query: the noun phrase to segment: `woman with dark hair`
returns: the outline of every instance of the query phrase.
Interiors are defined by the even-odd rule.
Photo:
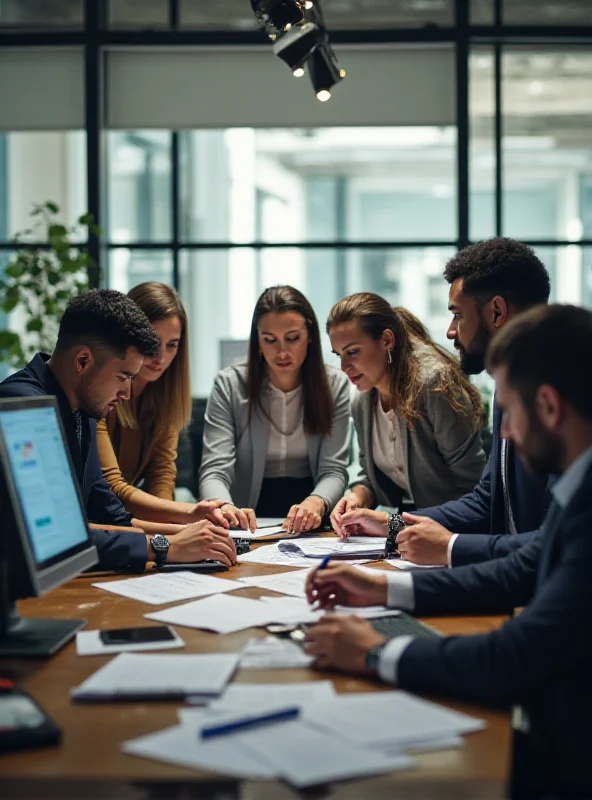
[[[372,293],[359,293],[343,299],[332,308],[326,325],[334,352],[340,357],[342,369],[359,391],[353,402],[353,416],[358,439],[360,471],[358,477],[333,510],[331,520],[335,530],[343,535],[340,521],[343,514],[357,507],[373,507],[377,504],[409,509],[437,505],[458,497],[474,489],[486,464],[480,436],[483,414],[480,394],[462,372],[456,359],[442,347],[434,342],[420,320],[405,309],[394,309],[382,298]]]
[[[217,375],[206,409],[202,461],[200,473],[200,498],[225,501],[221,511],[232,524],[255,530],[257,517],[284,517],[287,530],[306,531],[318,527],[324,515],[331,510],[345,489],[347,476],[349,417],[349,390],[347,379],[338,370],[324,365],[317,319],[309,302],[298,290],[290,286],[277,286],[266,289],[258,300],[253,314],[247,363],[228,367]]]
[[[178,294],[172,287],[160,282],[145,282],[131,289],[128,295],[145,313],[161,341],[160,352],[154,358],[145,358],[141,370],[131,383],[131,399],[120,402],[105,418],[97,423],[97,441],[103,474],[110,488],[136,518],[163,524],[161,531],[170,535],[191,522],[206,519],[225,525],[224,516],[213,503],[181,503],[174,500],[177,448],[179,433],[190,422],[191,408],[187,315]]]

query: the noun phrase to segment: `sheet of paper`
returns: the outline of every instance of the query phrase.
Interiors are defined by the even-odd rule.
[[[115,654],[123,652],[142,652],[158,650],[163,650],[183,648],[186,644],[173,629],[174,640],[150,643],[122,644],[113,644],[107,645],[103,643],[100,637],[100,631],[81,631],[76,634],[76,645],[77,655],[81,656],[96,655],[106,655]]]
[[[385,559],[385,563],[393,566],[401,570],[415,570],[441,568],[439,569],[446,568],[442,565],[419,565],[412,562],[407,561],[400,558],[395,558],[391,559]]]
[[[298,788],[356,777],[378,774],[411,767],[414,763],[409,757],[399,754],[392,756],[386,755],[378,750],[373,751],[351,744],[308,726],[304,720],[297,719],[276,724],[258,727],[238,735],[233,735],[233,739],[241,739],[241,746],[263,761],[273,765],[279,776]]]
[[[230,633],[252,627],[260,627],[275,621],[270,618],[270,612],[266,605],[257,600],[223,594],[219,594],[161,611],[144,614],[146,618],[164,623],[214,631],[223,634]],[[244,584],[240,583],[240,588],[244,588]]]
[[[237,559],[239,563],[259,563],[269,565],[300,567],[310,568],[311,564],[310,559],[296,553],[281,552],[277,543],[272,545],[262,545],[243,555],[239,555]],[[347,560],[351,564],[360,564],[367,563],[368,559],[359,559],[355,560]]]
[[[268,684],[231,683],[220,697],[212,701],[207,708],[214,710],[222,710],[240,707],[258,708],[273,705],[288,706],[320,703],[333,700],[337,696],[332,681],[328,680],[312,680],[303,682]],[[182,721],[190,721],[190,715],[193,709],[181,709],[179,713]]]
[[[240,578],[242,584],[253,586],[270,590],[283,594],[300,598],[304,598],[305,594],[304,590],[306,579],[311,569],[302,569],[295,571],[277,573],[270,575]]]
[[[291,541],[280,541],[278,547],[283,553],[293,553],[311,558],[322,558],[329,554],[336,558],[382,558],[384,551],[384,544],[379,545],[371,541],[372,537],[363,537],[370,539],[370,542],[356,542],[344,541],[337,538]]]
[[[250,538],[254,540],[263,539],[269,539],[294,538],[297,534],[287,532],[283,527],[283,525],[279,525],[275,526],[270,526],[262,528],[258,527],[255,531],[233,530],[230,532],[231,536],[246,538]]]
[[[238,747],[226,737],[203,740],[198,737],[197,729],[189,730],[183,724],[122,743],[122,750],[129,754],[152,759],[179,766],[216,772],[226,775],[245,778],[273,778],[276,774],[276,770],[252,754]]]
[[[335,700],[326,703],[308,704],[303,711],[303,719],[324,730],[332,732],[335,736],[353,743],[362,741],[368,747],[405,749],[415,744],[419,745],[427,740],[457,736],[483,729],[486,725],[483,720],[460,713],[401,691],[374,694],[366,693],[342,695]]]
[[[213,594],[227,592],[243,587],[238,582],[198,573],[179,571],[181,572],[162,573],[136,578],[132,578],[115,581],[92,583],[93,586],[136,600],[154,605],[176,602]]]
[[[315,609],[304,599],[293,597],[278,598],[274,597],[262,597],[260,601],[271,604],[275,608],[285,608],[286,622],[288,613],[294,616],[292,622],[307,623],[316,621],[327,612]],[[332,613],[353,614],[366,619],[376,619],[382,617],[398,616],[401,612],[393,609],[389,609],[384,606],[377,606],[359,607],[338,605],[332,609]]]
[[[155,655],[123,653],[113,659],[72,691],[72,696],[79,699],[87,699],[107,697],[121,697],[153,694],[158,696],[170,693],[198,694],[215,696],[220,694],[238,666],[239,657],[234,654],[172,655]]]
[[[249,639],[242,652],[240,659],[240,667],[246,669],[274,669],[308,667],[315,660],[303,652],[302,648],[288,639],[272,636],[267,637]]]

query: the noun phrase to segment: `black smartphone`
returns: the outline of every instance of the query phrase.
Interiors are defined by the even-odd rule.
[[[61,736],[61,731],[34,700],[26,692],[16,689],[9,691],[3,691],[0,695],[0,752],[30,747],[51,745],[59,743]]]
[[[220,561],[212,560],[204,560],[204,561],[185,563],[166,563],[161,566],[154,566],[154,569],[161,571],[193,571],[203,573],[211,573],[215,572],[228,571],[228,567]]]
[[[175,636],[172,630],[167,626],[145,626],[139,627],[113,629],[100,631],[100,637],[103,644],[107,645],[138,644],[164,642],[175,640]]]

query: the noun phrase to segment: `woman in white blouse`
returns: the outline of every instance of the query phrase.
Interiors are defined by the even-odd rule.
[[[358,439],[360,471],[357,478],[330,515],[334,530],[343,534],[340,523],[342,514],[357,507],[373,507],[378,504],[407,509],[438,505],[469,492],[480,479],[485,465],[485,457],[481,443],[482,406],[479,391],[469,383],[455,358],[432,340],[422,323],[405,309],[393,309],[385,299],[370,293],[359,293],[343,299],[332,308],[326,325],[334,352],[341,358],[341,367],[357,390],[352,411]]]
[[[298,290],[289,286],[275,286],[264,291],[256,304],[252,321],[247,363],[228,367],[217,375],[206,409],[199,497],[224,501],[223,512],[234,526],[256,529],[256,517],[283,517],[288,530],[307,531],[317,527],[343,494],[347,478],[349,418],[349,389],[347,379],[337,370],[323,364],[318,323],[310,303]]]

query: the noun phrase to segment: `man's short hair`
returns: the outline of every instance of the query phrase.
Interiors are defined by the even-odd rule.
[[[118,291],[106,289],[98,289],[81,294],[70,301],[61,319],[56,350],[62,352],[78,345],[84,345],[108,352],[114,356],[123,359],[129,347],[135,348],[145,357],[152,357],[158,354],[160,347],[160,341],[146,315],[133,300]]]
[[[463,278],[463,293],[473,296],[480,303],[486,302],[498,294],[518,310],[524,310],[538,304],[547,303],[550,295],[550,282],[547,270],[531,248],[516,240],[502,237],[498,237],[467,246],[449,261],[444,271],[444,277],[450,284],[459,278]]]
[[[492,339],[486,358],[488,372],[505,365],[509,385],[518,392],[527,407],[533,407],[537,391],[541,385],[548,384],[585,419],[592,420],[592,372],[589,367],[592,362],[592,313],[578,306],[553,304],[548,306],[539,306],[516,316]]]

